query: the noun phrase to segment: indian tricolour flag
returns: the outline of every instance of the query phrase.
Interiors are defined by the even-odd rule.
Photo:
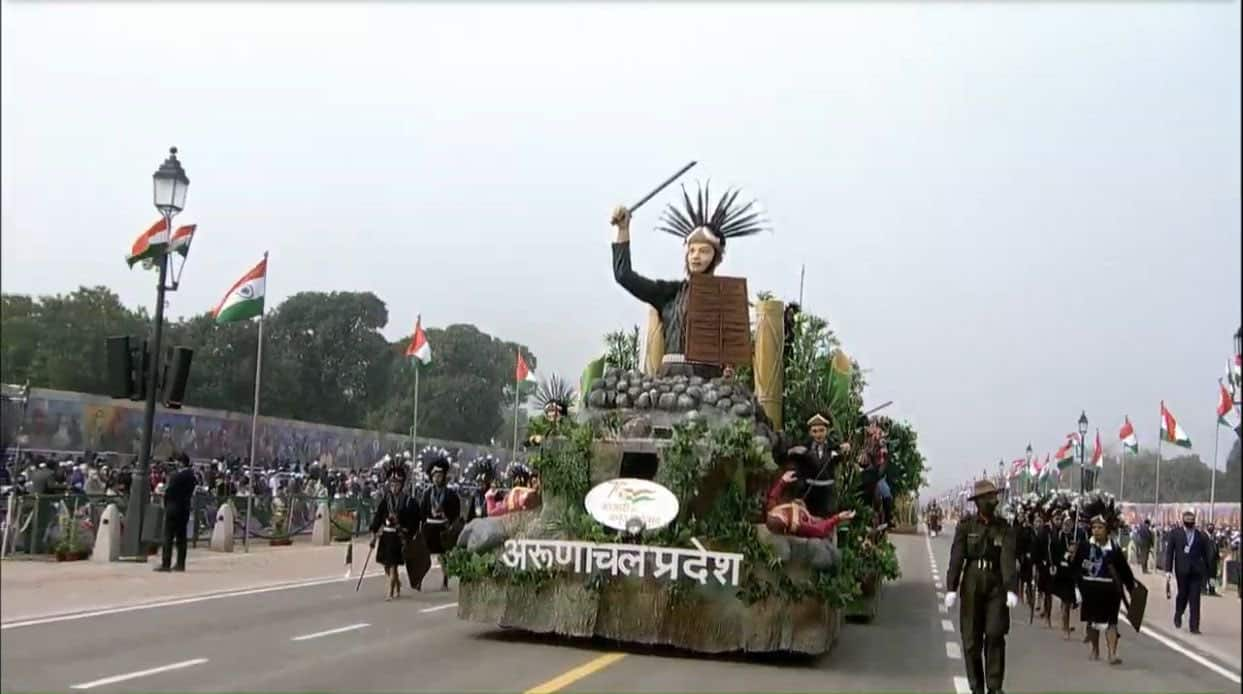
[[[169,250],[175,252],[180,253],[183,257],[187,255],[190,247],[191,242],[198,225],[191,224],[177,228],[173,233],[170,241]]]
[[[1229,427],[1230,425],[1227,416],[1233,408],[1233,398],[1223,383],[1219,379],[1219,401],[1217,407],[1217,414],[1219,425]]]
[[[1040,468],[1041,476],[1043,477],[1054,476],[1058,470],[1057,466],[1053,465],[1051,459],[1051,454],[1047,453],[1044,464]]]
[[[166,220],[161,218],[140,235],[134,242],[126,260],[131,269],[136,263],[157,257],[166,252],[170,239]]]
[[[1075,440],[1068,437],[1067,441],[1056,451],[1055,456],[1057,469],[1062,470],[1071,467],[1074,462],[1074,454]]]
[[[527,364],[521,352],[517,352],[517,356],[516,373],[515,371],[516,382],[528,381],[533,382],[537,381],[534,371]]]
[[[430,362],[431,356],[430,345],[421,326],[421,316],[416,317],[416,327],[409,346],[406,352],[406,356],[419,362],[424,365]]]
[[[1123,447],[1134,453],[1138,453],[1138,444],[1133,425],[1129,420],[1129,416],[1124,416],[1124,423],[1121,427],[1119,433],[1119,439]]]
[[[213,312],[217,323],[230,323],[261,315],[264,307],[267,256],[263,260],[238,280],[231,288]]]
[[[1192,444],[1188,435],[1178,423],[1173,415],[1166,407],[1161,400],[1161,415],[1160,432],[1161,440],[1181,447],[1190,448]]]

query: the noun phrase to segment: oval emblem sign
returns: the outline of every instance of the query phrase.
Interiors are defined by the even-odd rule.
[[[588,493],[585,500],[586,510],[595,520],[612,529],[634,533],[640,530],[653,530],[665,527],[677,517],[679,509],[678,501],[671,491],[659,484],[645,479],[619,478],[599,484]]]

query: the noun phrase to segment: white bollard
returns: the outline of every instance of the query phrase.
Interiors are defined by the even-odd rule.
[[[329,506],[327,502],[320,502],[317,509],[311,536],[311,544],[315,546],[325,546],[331,544],[331,521],[329,513]]]
[[[235,512],[231,502],[226,501],[218,508],[212,534],[210,546],[211,551],[222,552],[233,552],[234,541]]]
[[[113,562],[118,561],[120,553],[122,518],[117,504],[109,504],[101,515],[96,533],[95,542],[90,558],[93,562]]]

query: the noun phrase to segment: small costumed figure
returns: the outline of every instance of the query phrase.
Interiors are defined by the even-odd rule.
[[[430,481],[430,485],[423,491],[420,506],[423,512],[423,531],[428,553],[440,557],[443,567],[443,555],[455,546],[457,534],[461,528],[461,508],[460,497],[448,484],[448,475],[452,465],[445,449],[426,449],[423,464],[424,469]],[[442,590],[448,590],[448,576],[442,572]]]
[[[756,202],[738,203],[739,190],[728,191],[713,205],[710,201],[710,193],[706,185],[692,200],[683,186],[683,209],[671,205],[667,207],[656,229],[684,239],[684,268],[687,275],[702,274],[711,275],[722,262],[727,240],[753,235],[767,228]],[[652,280],[638,274],[631,267],[630,232],[631,212],[625,207],[616,207],[610,221],[616,229],[613,245],[613,271],[616,282],[637,299],[652,306],[660,316],[666,364],[684,361],[686,315],[689,292],[689,280]],[[708,365],[694,365],[694,375],[716,377],[721,375],[721,368]]]
[[[511,512],[534,510],[540,508],[541,502],[539,480],[538,474],[527,465],[519,462],[513,462],[507,470],[510,486],[509,490],[492,490],[487,496],[487,511],[489,517],[504,515]]]
[[[810,488],[806,500],[808,508],[813,514],[823,517],[830,516],[835,509],[834,489],[837,467],[842,460],[841,456],[850,450],[849,444],[841,441],[840,434],[833,429],[830,418],[826,414],[816,413],[807,422],[810,438],[806,447],[807,453],[803,460],[804,469],[799,471],[799,476]]]
[[[547,437],[558,435],[567,424],[571,406],[577,399],[577,394],[574,388],[566,381],[554,375],[547,380],[540,383],[536,393],[536,402],[543,414],[543,421],[536,420],[528,427],[535,431],[527,440],[527,447],[539,447]]]
[[[809,538],[829,538],[840,523],[854,518],[855,511],[845,511],[826,517],[816,516],[802,499],[811,489],[799,475],[798,470],[808,468],[810,461],[807,449],[800,446],[788,450],[787,459],[794,467],[783,472],[770,488],[767,497],[766,525],[772,533]]]
[[[1105,633],[1110,666],[1122,663],[1118,655],[1118,618],[1124,590],[1131,591],[1135,590],[1135,577],[1118,543],[1111,536],[1119,525],[1119,514],[1113,499],[1101,494],[1088,500],[1081,512],[1084,516],[1092,513],[1090,522],[1091,534],[1087,541],[1079,544],[1073,562],[1076,592],[1081,604],[1081,620],[1085,625],[1091,660],[1100,660],[1100,634]]]
[[[408,470],[401,460],[392,460],[385,464],[383,474],[386,480],[384,492],[379,497],[370,527],[372,535],[370,545],[376,552],[376,561],[384,567],[388,588],[387,601],[400,597],[399,567],[404,563],[406,546],[413,538],[419,527],[419,510],[415,501],[407,492]]]

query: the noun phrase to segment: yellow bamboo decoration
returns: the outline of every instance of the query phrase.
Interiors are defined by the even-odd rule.
[[[656,376],[660,371],[665,353],[665,349],[663,333],[663,323],[659,312],[654,308],[649,308],[649,320],[646,335],[646,348],[644,364],[644,372],[650,376]]]
[[[780,430],[782,425],[783,365],[784,331],[784,303],[777,300],[764,300],[756,304],[756,336],[753,369],[756,397],[776,429]]]

